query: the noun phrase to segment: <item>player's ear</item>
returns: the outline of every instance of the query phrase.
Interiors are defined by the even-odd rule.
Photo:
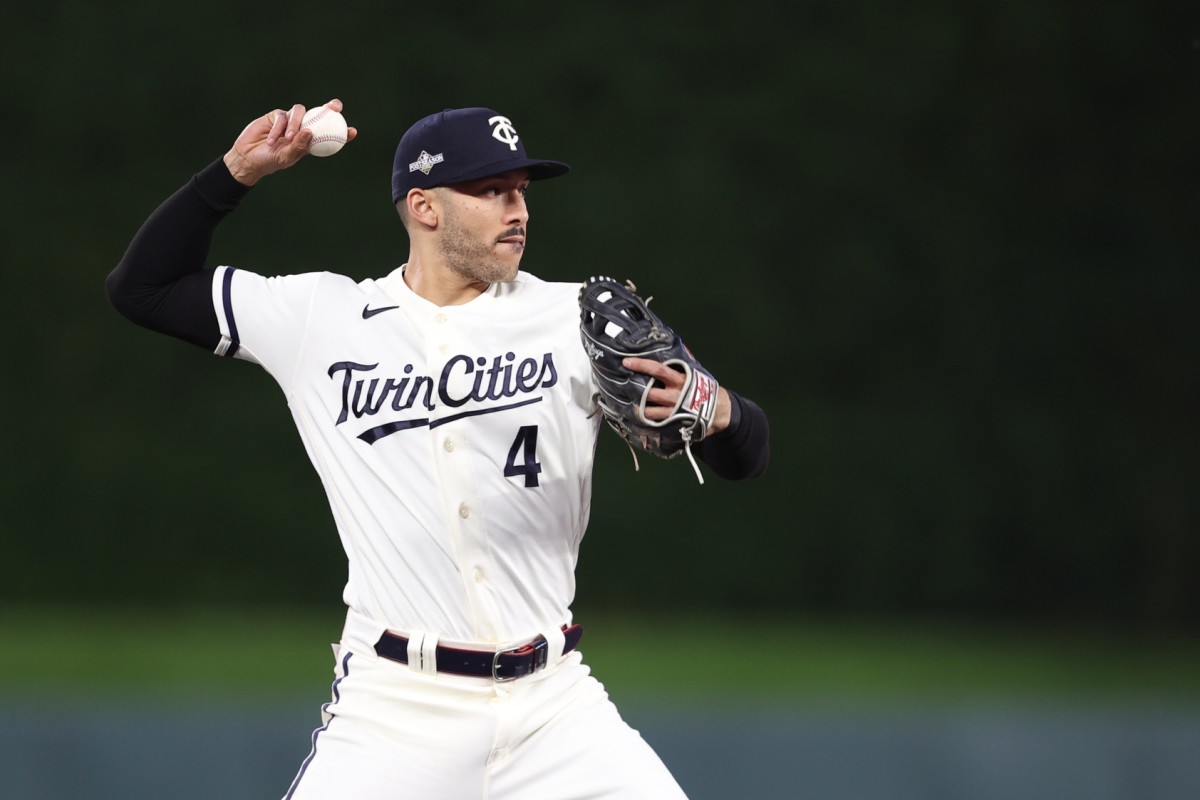
[[[415,222],[431,228],[436,227],[439,217],[438,199],[436,193],[425,189],[414,188],[410,190],[404,201],[408,214],[408,218]]]

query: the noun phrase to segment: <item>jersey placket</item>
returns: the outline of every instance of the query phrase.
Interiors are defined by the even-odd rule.
[[[490,578],[494,570],[487,539],[486,522],[476,485],[472,444],[469,437],[470,417],[439,424],[438,419],[454,411],[439,407],[431,426],[432,448],[445,510],[446,526],[456,558],[456,564],[471,614],[475,635],[480,642],[499,642],[500,612],[493,593]],[[427,330],[427,358],[432,375],[442,375],[448,360],[460,354],[470,354],[469,345],[460,334],[453,311],[440,309],[432,313],[431,324]]]

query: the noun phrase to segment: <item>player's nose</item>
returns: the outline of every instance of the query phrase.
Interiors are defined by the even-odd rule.
[[[529,213],[524,194],[520,191],[513,191],[510,195],[509,203],[507,205],[508,217],[506,221],[512,223],[523,225],[529,218]]]

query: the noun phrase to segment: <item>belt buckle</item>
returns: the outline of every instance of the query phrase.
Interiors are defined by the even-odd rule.
[[[548,641],[544,636],[540,635],[531,642],[516,648],[499,651],[494,655],[492,662],[492,679],[498,682],[508,682],[533,673],[545,667],[548,662]],[[503,676],[499,674],[500,662],[501,657],[506,655],[531,656],[530,666],[524,671],[520,671],[520,666],[515,674]]]

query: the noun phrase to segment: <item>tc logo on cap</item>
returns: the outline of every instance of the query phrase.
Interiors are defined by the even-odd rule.
[[[510,146],[510,150],[516,151],[519,137],[510,120],[504,116],[499,115],[491,117],[488,121],[489,125],[495,126],[491,136],[497,140]]]

